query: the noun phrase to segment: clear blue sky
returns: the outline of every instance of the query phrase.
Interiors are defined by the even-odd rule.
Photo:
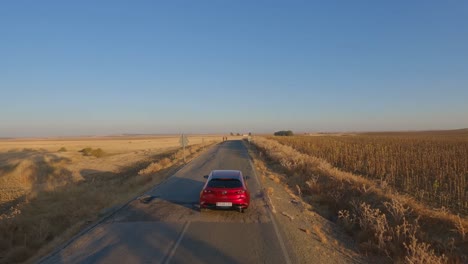
[[[468,1],[239,1],[32,1],[0,1],[0,136],[49,136],[133,133],[170,133],[269,132],[285,129],[297,131],[342,131],[444,129],[468,127]]]

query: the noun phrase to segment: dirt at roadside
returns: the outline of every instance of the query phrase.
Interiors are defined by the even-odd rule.
[[[281,176],[267,168],[262,161],[255,156],[255,153],[250,152],[251,157],[253,158],[255,169],[267,195],[267,199],[276,220],[284,232],[282,235],[284,239],[291,248],[287,252],[295,252],[294,258],[300,263],[369,263],[370,260],[360,255],[358,252],[357,246],[352,239],[347,235],[334,223],[313,212],[310,205],[302,201],[300,196],[297,190],[292,190],[281,182]]]

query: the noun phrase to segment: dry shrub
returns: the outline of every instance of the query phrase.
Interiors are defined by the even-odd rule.
[[[170,159],[168,158],[164,158],[159,161],[159,162],[161,166],[165,168],[166,167],[171,165],[172,163]]]
[[[139,171],[138,174],[141,175],[145,175],[158,172],[159,171],[163,168],[158,162],[152,162],[151,164],[146,167],[146,168]]]
[[[412,264],[424,264],[429,263],[434,264],[441,263],[447,263],[448,259],[444,255],[440,256],[436,255],[432,249],[431,249],[429,244],[423,242],[419,242],[415,236],[410,236],[410,243],[404,243],[404,245],[407,250],[407,254],[405,258],[406,262]]]
[[[319,176],[317,175],[310,175],[309,178],[305,183],[310,191],[314,192],[318,192],[318,188],[321,186],[318,184]]]
[[[64,147],[62,147],[57,151],[60,152],[65,152],[68,150]]]
[[[97,158],[99,158],[104,156],[107,154],[100,148],[95,149],[88,147],[78,151],[80,152],[84,155],[82,156],[93,156]]]
[[[87,147],[79,151],[80,152],[85,156],[90,156],[93,149],[89,147]]]
[[[468,231],[465,227],[463,222],[459,215],[457,215],[457,220],[455,225],[456,227],[456,229],[461,236],[463,242],[464,241],[466,240],[466,235],[468,232]]]
[[[360,228],[361,232],[364,232],[364,238],[369,239],[369,244],[376,243],[375,248],[379,251],[388,254],[388,244],[392,239],[389,225],[385,214],[382,213],[379,209],[373,208],[370,205],[363,202],[360,204],[359,209],[356,216],[357,222]]]
[[[182,159],[184,154],[183,153],[182,151],[180,151],[176,152],[175,154],[173,154],[171,158],[174,160],[175,159]]]
[[[404,205],[403,203],[398,200],[392,197],[391,202],[383,202],[383,203],[387,210],[393,218],[394,222],[397,223],[401,223],[401,222],[405,216],[406,215],[407,215],[412,211],[409,207]]]
[[[343,226],[347,232],[352,232],[353,228],[355,225],[355,217],[351,215],[349,211],[344,209],[345,210],[339,210],[338,213],[338,220],[342,227]]]
[[[92,150],[91,155],[98,158],[105,156],[105,152],[100,148]]]

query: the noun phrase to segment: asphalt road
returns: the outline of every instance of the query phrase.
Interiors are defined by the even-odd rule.
[[[147,193],[154,198],[148,203],[135,200],[112,216],[72,241],[69,245],[45,259],[42,263],[244,263],[291,263],[291,256],[288,252],[288,246],[282,239],[282,231],[277,225],[265,202],[260,184],[253,169],[246,149],[241,140],[224,142],[211,148],[177,172],[166,181]],[[203,176],[215,169],[231,169],[240,170],[251,178],[247,181],[251,194],[251,205],[244,214],[233,210],[213,210],[200,212],[198,206],[199,194],[205,180]]]

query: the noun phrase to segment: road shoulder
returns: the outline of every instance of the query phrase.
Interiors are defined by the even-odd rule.
[[[312,261],[319,263],[364,263],[368,262],[358,252],[357,247],[351,238],[342,231],[338,226],[314,212],[311,206],[303,201],[297,191],[292,190],[281,181],[282,176],[268,168],[258,155],[249,148],[249,155],[251,156],[258,178],[263,186],[266,197],[274,218],[282,230],[281,234],[286,242],[287,240],[288,251],[294,253],[292,257],[298,263],[309,263]]]

